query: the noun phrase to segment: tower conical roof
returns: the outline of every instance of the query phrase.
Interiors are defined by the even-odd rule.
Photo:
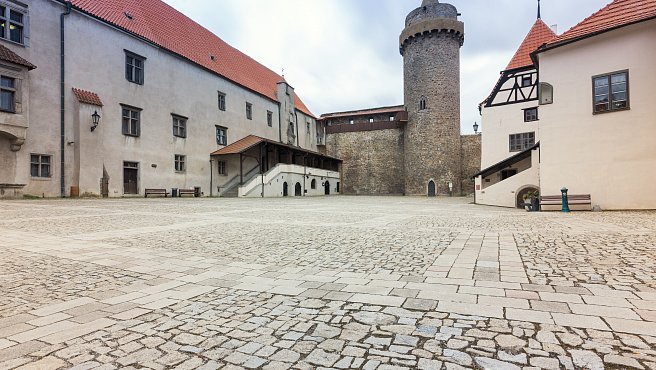
[[[508,70],[529,66],[533,64],[530,54],[536,50],[542,45],[551,41],[557,37],[557,34],[540,19],[537,19],[526,37],[510,62],[506,68]]]

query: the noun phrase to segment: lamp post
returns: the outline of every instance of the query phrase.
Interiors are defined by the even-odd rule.
[[[91,117],[92,117],[92,121],[91,132],[95,132],[94,131],[97,127],[100,121],[101,116],[99,115],[97,111],[94,111],[94,112]]]
[[[478,134],[478,130],[480,126],[479,126],[477,122],[475,122],[473,126],[473,127],[475,134]]]

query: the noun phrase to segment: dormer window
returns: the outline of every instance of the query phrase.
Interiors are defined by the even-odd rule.
[[[423,95],[420,99],[419,106],[419,110],[426,110],[427,108],[427,98],[424,96]]]

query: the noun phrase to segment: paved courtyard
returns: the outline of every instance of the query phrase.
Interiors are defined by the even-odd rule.
[[[381,197],[334,197],[298,199],[157,199],[0,201],[0,369],[116,369],[195,369],[445,369],[480,368],[493,369],[656,369],[656,212],[571,213],[535,213],[470,205],[466,200]]]

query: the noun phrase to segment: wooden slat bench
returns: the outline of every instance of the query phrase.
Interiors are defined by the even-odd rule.
[[[591,198],[590,194],[573,194],[568,196],[568,202],[570,206],[575,205],[588,205],[592,206]],[[540,196],[540,206],[562,206],[562,198],[561,194],[556,196]]]
[[[178,196],[181,197],[184,195],[188,195],[195,196],[195,190],[193,189],[178,189]]]
[[[166,189],[145,189],[145,198],[149,197],[147,196],[150,195],[157,195],[167,197],[169,194]]]

